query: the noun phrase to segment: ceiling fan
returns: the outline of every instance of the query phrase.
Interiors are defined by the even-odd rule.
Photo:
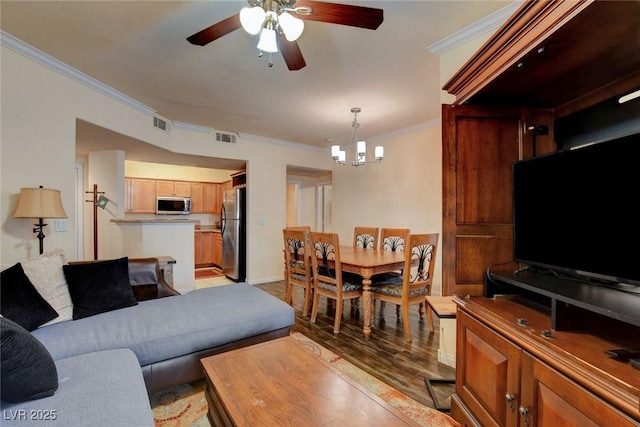
[[[332,23],[374,30],[383,22],[383,10],[374,8],[341,4],[310,0],[247,0],[250,7],[243,8],[240,12],[206,28],[188,37],[188,41],[193,44],[203,46],[242,27],[251,34],[260,34],[260,40],[257,47],[262,51],[271,52],[280,51],[289,70],[298,70],[304,68],[306,64],[296,40],[304,28],[304,24],[302,20]]]

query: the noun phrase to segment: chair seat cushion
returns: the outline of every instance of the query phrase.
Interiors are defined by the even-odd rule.
[[[291,277],[297,281],[306,282],[306,276],[303,274],[295,273],[291,273]]]
[[[380,294],[392,296],[397,297],[401,297],[403,288],[402,284],[398,285],[390,284],[385,285],[381,285],[372,287],[372,291],[374,294]],[[410,293],[409,298],[414,298],[422,296],[427,294],[427,290],[423,287],[411,289]]]
[[[393,285],[402,285],[403,281],[403,276],[401,273],[393,272],[386,272],[388,273],[383,273],[372,276],[372,286]]]
[[[342,292],[348,292],[355,291],[363,289],[362,288],[361,280],[359,276],[345,274],[343,275],[342,288]],[[337,288],[335,284],[322,281],[320,278],[318,281],[318,288],[329,291],[335,293],[337,292]]]

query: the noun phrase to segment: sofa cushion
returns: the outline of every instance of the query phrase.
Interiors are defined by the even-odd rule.
[[[63,249],[53,249],[42,254],[21,262],[24,272],[44,299],[52,306],[59,316],[48,322],[49,324],[71,319],[73,307],[63,269],[63,265],[68,264]]]
[[[18,404],[2,403],[2,427],[35,425],[68,427],[73,426],[111,427],[154,427],[153,416],[140,367],[135,356],[130,350],[122,349],[81,355],[56,361],[59,378],[59,388],[53,396]]]
[[[128,270],[128,257],[118,259],[101,261],[83,264],[65,265],[63,269],[68,284],[73,306],[73,319],[80,319],[113,310],[136,305],[138,304],[130,285]]]
[[[30,331],[58,316],[57,312],[50,305],[38,292],[26,275],[20,263],[18,263],[13,266],[6,269],[0,273],[0,313],[4,316],[12,320],[24,328]]]
[[[25,329],[5,317],[0,317],[0,395],[6,402],[20,402],[52,396],[58,387],[58,378],[55,364],[51,356],[45,347]]]
[[[283,301],[253,286],[243,283],[195,290],[186,294],[142,302],[136,306],[108,312],[79,320],[62,322],[37,329],[33,333],[50,351],[55,360],[89,352],[117,348],[130,348],[137,356],[141,366],[211,348],[290,326],[295,322],[294,309]]]

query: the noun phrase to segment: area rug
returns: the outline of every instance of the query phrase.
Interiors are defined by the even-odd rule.
[[[321,346],[300,333],[294,332],[290,335],[311,351],[388,403],[412,419],[421,426],[438,427],[447,427],[460,426],[451,417],[434,409],[424,406],[388,385],[363,371],[334,353]],[[156,427],[211,427],[207,415],[208,407],[204,394],[204,379],[191,383],[182,385],[150,395],[150,399]]]
[[[202,279],[207,278],[218,277],[223,276],[222,272],[218,269],[214,268],[207,268],[205,269],[196,269],[195,272],[195,279]]]

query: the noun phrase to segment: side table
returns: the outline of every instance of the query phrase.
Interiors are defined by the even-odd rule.
[[[426,302],[429,310],[439,318],[439,337],[438,362],[442,363],[455,368],[456,336],[456,306],[453,300],[454,296],[426,296]],[[455,378],[425,378],[425,383],[437,410],[444,412],[450,412],[450,406],[443,405],[438,399],[433,385],[447,385],[455,384]]]

